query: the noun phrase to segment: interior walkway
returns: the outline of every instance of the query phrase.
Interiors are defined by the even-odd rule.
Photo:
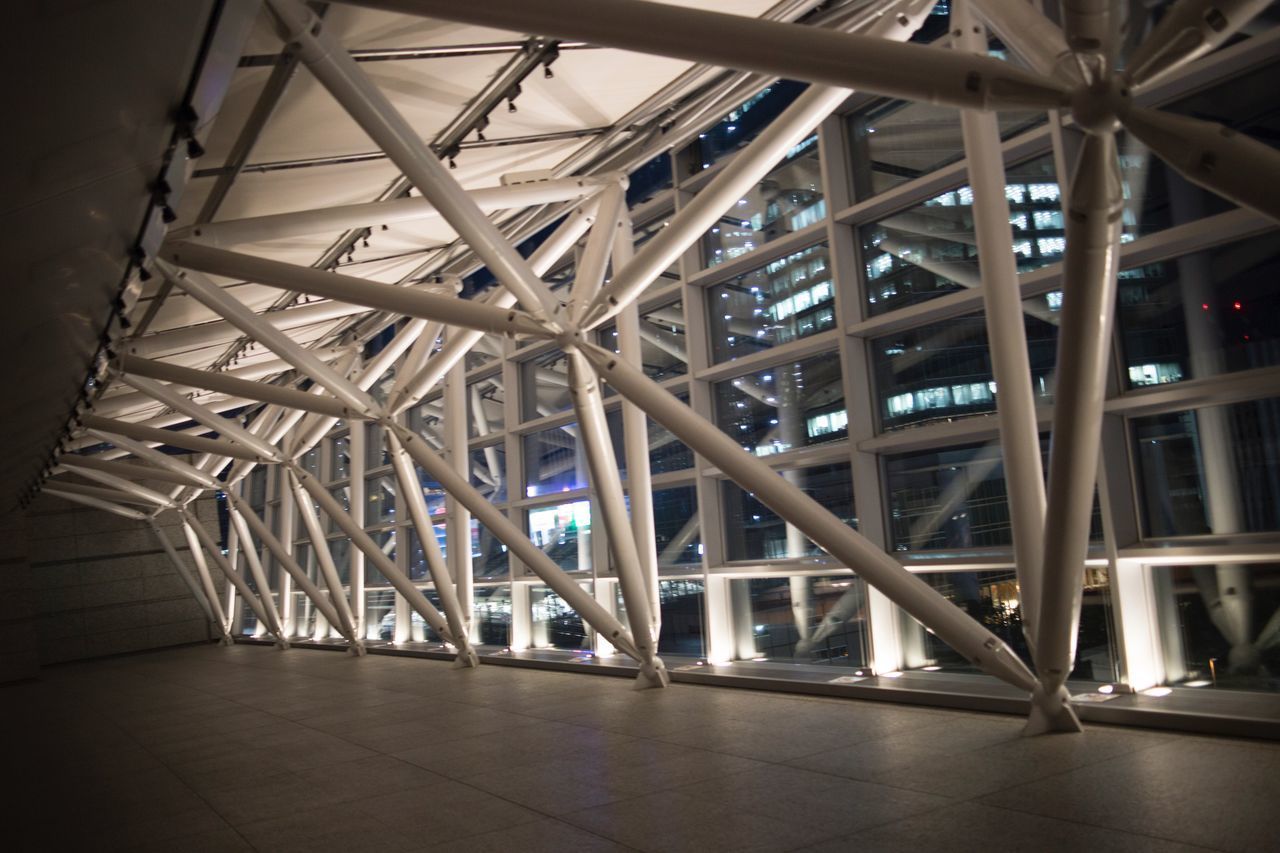
[[[195,647],[46,669],[40,681],[0,688],[8,790],[4,803],[5,850],[290,851],[396,851],[1031,850],[1276,850],[1280,837],[1280,744],[1091,726],[1085,735],[1021,739],[1019,718],[688,685],[637,693],[622,679],[493,666],[465,672],[440,662],[384,656],[355,659],[342,654],[241,645]]]

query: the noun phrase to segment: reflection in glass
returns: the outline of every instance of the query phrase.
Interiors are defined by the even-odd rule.
[[[682,301],[676,301],[659,307],[639,312],[639,333],[641,344],[641,366],[647,376],[656,381],[661,381],[688,373],[685,322]],[[601,344],[615,352],[620,352],[616,323],[611,323],[600,328],[599,332]],[[605,388],[606,396],[615,393],[606,383]]]
[[[1153,576],[1164,656],[1166,683],[1185,687],[1280,692],[1280,565],[1273,563],[1154,567]]]
[[[408,568],[410,579],[416,582],[429,582],[431,579],[423,547],[416,528],[410,527],[408,531],[410,547]],[[446,524],[442,523],[433,525],[433,530],[442,558],[447,560],[448,548]]]
[[[390,457],[385,447],[382,428],[379,424],[370,422],[365,425],[366,433],[365,463],[367,470],[390,465]],[[414,423],[411,419],[411,430]]]
[[[1262,400],[1138,418],[1131,421],[1144,535],[1150,537],[1201,535],[1226,535],[1280,530],[1280,397]]]
[[[394,527],[382,530],[370,531],[369,534],[381,551],[394,563],[396,558],[396,532]],[[377,568],[371,559],[365,559],[365,587],[385,587],[390,585],[389,581]]]
[[[534,648],[590,649],[590,640],[582,619],[566,602],[549,587],[533,586],[529,590],[532,619],[532,644]]]
[[[826,577],[753,578],[733,581],[731,585],[732,604],[735,615],[735,658],[843,666],[860,668],[868,665],[868,624],[865,583],[850,573]]]
[[[972,209],[973,191],[968,185],[943,193],[920,204],[858,229],[862,243],[868,314],[877,315],[947,293],[980,286]],[[1060,260],[1065,247],[1060,190],[1051,153],[1007,168],[1005,194],[1009,203],[1013,250],[1020,273]]]
[[[1005,642],[1030,666],[1030,656],[1022,630],[1021,605],[1013,570],[920,573],[916,575]],[[1112,617],[1109,581],[1106,568],[1086,567],[1084,589],[1074,666],[1068,678],[1108,682],[1118,679],[1118,662]],[[975,673],[982,671],[903,611],[899,611],[905,668]]]
[[[395,478],[389,475],[368,478],[366,485],[366,511],[365,522],[369,525],[392,523],[396,520],[396,500],[397,484]]]
[[[690,166],[691,174],[708,168],[726,154],[742,148],[755,138],[807,88],[807,84],[786,80],[780,80],[758,92],[724,117],[720,122],[699,135],[691,155]]]
[[[847,415],[844,404],[843,379],[839,358],[836,353],[827,353],[804,361],[785,363],[714,385],[717,425],[748,451],[758,456],[766,456],[802,447],[842,439],[847,436]]]
[[[1125,377],[1129,388],[1204,378],[1230,372],[1280,364],[1280,248],[1273,233],[1219,246],[1167,261],[1157,262],[1119,272],[1118,319],[1126,366]]]
[[[689,579],[659,580],[660,630],[658,648],[659,654],[701,657],[705,651],[703,619],[704,595],[704,585],[702,581]],[[625,626],[629,624],[620,584],[613,584],[615,597],[616,616]]]
[[[553,351],[532,359],[522,364],[522,415],[526,420],[557,413],[571,408],[572,402],[569,390],[567,357],[561,351]]]
[[[889,500],[891,544],[895,551],[916,551],[1003,547],[1013,544],[1001,450],[998,440],[989,443],[888,456],[885,462],[885,479]],[[1102,532],[1100,506],[1095,497],[1091,522],[1091,540],[1101,542]],[[1041,440],[1042,464],[1047,471],[1049,442],[1045,436]]]
[[[508,548],[483,525],[473,519],[471,523],[471,540],[473,577],[477,580],[493,580],[507,577],[509,572]]]
[[[524,436],[525,494],[530,497],[588,487],[588,473],[585,453],[579,451],[577,437],[577,424],[570,423]]]
[[[778,259],[707,290],[707,300],[712,358],[717,362],[733,359],[835,327],[834,294],[827,245],[821,244]]]
[[[351,508],[350,498],[351,492],[350,484],[330,488],[329,492],[334,497],[345,512],[350,516]],[[334,519],[321,512],[321,517],[327,519],[326,532],[331,533],[339,532],[340,528]]]
[[[923,103],[887,100],[876,103],[849,117],[849,134],[855,199],[863,200],[962,159],[964,154],[959,112],[952,108]],[[1044,120],[1044,114],[1024,111],[1001,111],[997,114],[1002,139],[1007,139]]]
[[[510,630],[512,618],[512,605],[509,585],[497,585],[493,586],[478,586],[474,589],[473,608],[474,619],[473,629],[479,644],[507,647],[510,641]]]
[[[499,443],[470,451],[470,484],[474,487],[492,503],[504,503],[507,499],[507,484],[505,446]]]
[[[918,424],[995,411],[995,384],[984,316],[969,315],[897,332],[870,342],[881,430],[886,432]],[[1046,302],[1027,300],[1032,312],[1024,315],[1034,394],[1045,402],[1051,399],[1053,371],[1056,361],[1058,300]]]
[[[786,523],[752,495],[727,479],[721,485],[723,504],[727,559],[732,561],[789,559],[815,555],[824,553],[795,527]],[[856,529],[857,525],[849,464],[832,465],[782,471],[783,476],[848,525]]]
[[[350,584],[351,543],[350,539],[343,537],[328,540],[328,549],[342,585]]]
[[[394,590],[384,588],[368,590],[365,595],[365,639],[374,640],[382,640],[390,642],[394,640],[395,598]]]
[[[703,551],[701,537],[701,527],[697,504],[695,486],[682,486],[674,488],[659,490],[652,492],[655,526],[655,536],[659,568],[700,568]]]
[[[826,205],[822,192],[818,137],[815,132],[788,151],[783,161],[754,187],[746,192],[716,223],[702,238],[703,262],[705,267],[712,267],[750,252],[768,242],[822,221],[826,215]]]
[[[504,402],[505,396],[500,374],[475,381],[467,386],[467,421],[469,437],[482,437],[494,432],[502,431],[504,424]]]
[[[330,451],[330,463],[329,480],[340,480],[348,478],[350,474],[350,441],[349,436],[345,434],[332,439],[329,445]]]
[[[589,499],[554,506],[531,509],[527,513],[529,538],[565,571],[589,571],[592,567],[591,542],[591,505]]]

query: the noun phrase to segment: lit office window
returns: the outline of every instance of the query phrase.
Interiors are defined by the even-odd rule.
[[[763,266],[707,290],[707,303],[712,359],[717,362],[733,359],[833,328],[836,324],[833,286],[827,245],[821,244],[774,260]]]

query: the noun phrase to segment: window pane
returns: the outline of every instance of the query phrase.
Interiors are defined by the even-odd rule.
[[[692,155],[691,172],[696,172],[709,167],[726,154],[743,147],[755,138],[807,88],[807,84],[786,80],[781,80],[762,90],[725,116],[720,122],[699,135]]]
[[[500,374],[467,385],[467,417],[469,437],[479,437],[504,429],[504,403],[505,395]]]
[[[591,544],[591,505],[588,499],[556,506],[531,509],[527,512],[529,539],[538,546],[565,571],[589,571],[592,567]]]
[[[1280,564],[1261,564],[1154,567],[1153,574],[1165,661],[1166,683],[1186,687],[1277,692],[1280,688]]]
[[[873,316],[962,289],[980,286],[972,210],[973,192],[967,184],[859,229],[863,249],[868,313]],[[1005,194],[1009,202],[1013,250],[1020,273],[1059,261],[1065,248],[1060,192],[1051,153],[1007,168]]]
[[[394,527],[382,530],[368,532],[370,536],[381,550],[394,564],[396,557],[396,532]],[[377,568],[371,559],[365,559],[365,587],[386,587],[390,585],[389,581]]]
[[[388,588],[367,591],[365,597],[365,639],[390,641],[394,640],[394,615],[395,592]]]
[[[984,316],[970,315],[898,332],[870,342],[881,430],[886,432],[927,422],[994,412],[996,390]],[[1056,360],[1057,332],[1056,301],[1027,302],[1035,305],[1036,316],[1024,316],[1034,393],[1043,401],[1051,399],[1053,371]]]
[[[349,484],[330,488],[330,494],[334,497],[345,512],[349,515],[351,511],[350,497],[351,491]],[[339,532],[340,528],[335,520],[322,512],[321,516],[327,519],[326,532],[331,533]]]
[[[834,295],[827,245],[820,245],[780,258],[707,291],[712,359],[717,362],[730,360],[835,327]]]
[[[688,373],[685,323],[682,301],[677,301],[639,314],[639,329],[641,344],[641,366],[647,376],[658,382]],[[602,345],[615,352],[620,352],[616,323],[600,327],[600,340]],[[616,394],[606,383],[605,395]]]
[[[851,574],[826,577],[757,578],[732,581],[731,588],[735,614],[750,614],[750,622],[736,624],[736,656],[740,659],[764,659],[781,663],[820,664],[858,668],[867,666],[868,652],[866,600],[866,584]]]
[[[383,431],[381,425],[374,423],[365,424],[366,433],[365,466],[370,469],[390,465],[390,457],[386,450],[383,439]],[[410,428],[417,432],[421,432],[413,423],[413,415],[411,415]]]
[[[524,436],[525,494],[530,497],[588,487],[588,473],[585,453],[578,452],[577,425],[572,423]]]
[[[1204,378],[1230,372],[1280,364],[1280,248],[1275,233],[1120,272],[1117,319],[1124,351],[1127,384],[1129,388]]]
[[[430,582],[431,579],[423,546],[416,528],[410,527],[408,531],[410,547],[408,568],[410,579],[416,582]],[[442,523],[433,525],[433,530],[436,541],[443,559],[447,560],[448,548],[446,524]]]
[[[582,619],[563,599],[548,587],[536,586],[530,588],[533,642],[534,648],[590,649],[590,641]]]
[[[1133,419],[1132,426],[1144,535],[1154,537],[1201,535],[1224,535],[1280,530],[1280,398],[1270,399]]]
[[[572,405],[568,384],[568,369],[566,356],[557,350],[522,363],[523,417],[527,420],[568,410]]]
[[[790,150],[783,161],[755,186],[744,194],[702,238],[704,267],[712,267],[745,254],[768,242],[823,221],[826,215],[826,205],[822,192],[818,137],[815,132]]]
[[[397,483],[393,477],[384,475],[367,479],[366,487],[366,524],[373,525],[392,523],[396,520],[396,501]]]
[[[727,559],[733,561],[796,558],[824,553],[797,529],[786,523],[750,494],[731,481],[723,481],[722,491]],[[851,527],[857,527],[849,464],[841,464],[786,471],[782,474],[791,482]]]
[[[891,544],[895,551],[913,551],[1005,547],[1013,543],[1001,449],[998,440],[984,444],[889,456],[885,463],[885,478],[889,496]],[[1091,540],[1101,542],[1102,530],[1100,506],[1095,496],[1091,521]],[[1047,472],[1049,443],[1047,437],[1041,437],[1042,467]]]
[[[849,118],[849,135],[855,198],[864,200],[898,185],[930,173],[946,165],[963,159],[964,151],[958,111],[952,108],[922,103],[889,100],[876,103]],[[997,114],[1002,139],[1007,139],[1044,120],[1044,114],[1024,111],[1001,111]]]
[[[348,435],[343,435],[330,440],[330,480],[336,480],[347,479],[350,475],[350,440]]]
[[[653,500],[655,527],[655,538],[660,568],[700,568],[702,555],[701,528],[695,489],[692,485],[653,491]]]
[[[474,591],[473,609],[475,630],[479,643],[485,645],[508,646],[510,642],[510,631],[512,612],[510,585],[476,587]]]
[[[661,627],[657,649],[660,654],[700,657],[704,654],[703,612],[704,608],[704,585],[700,580],[659,580],[659,597]],[[616,615],[624,624],[629,624],[620,584],[614,584]]]
[[[473,577],[477,580],[505,579],[509,574],[510,567],[508,555],[508,548],[491,533],[488,528],[473,519],[471,525]]]
[[[800,362],[789,362],[714,385],[717,424],[749,452],[761,457],[847,437],[847,415],[844,404],[841,366],[837,353],[828,353]]]
[[[1016,581],[1013,570],[921,573],[916,575],[1005,642],[1030,666],[1030,657],[1022,630],[1021,610]],[[1105,569],[1089,567],[1086,571],[1075,662],[1069,678],[1108,682],[1118,679],[1118,661],[1115,645],[1108,574]],[[976,673],[981,670],[904,612],[899,610],[906,668]]]
[[[492,503],[503,503],[508,499],[507,484],[507,471],[504,445],[501,443],[470,451],[470,484],[474,487]]]

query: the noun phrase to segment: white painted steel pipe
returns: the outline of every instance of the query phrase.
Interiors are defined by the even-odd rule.
[[[182,561],[177,551],[163,530],[153,518],[147,518],[148,523],[171,561],[180,578],[187,587],[210,622],[216,624],[217,620],[198,582],[187,567]]]
[[[308,68],[341,105],[444,218],[506,288],[516,294],[526,311],[539,321],[550,322],[555,307],[542,283],[515,249],[460,186],[430,148],[328,30],[328,26],[298,0],[267,0],[267,6],[277,20],[282,37],[295,47]]]
[[[1041,12],[1037,4],[1020,0],[972,0],[974,10],[979,18],[998,35],[1002,42],[1040,74],[1053,77],[1069,85],[1079,85],[1082,81],[1078,65],[1060,27]],[[952,32],[962,31],[966,28],[952,22]],[[971,30],[972,23],[966,22]]]
[[[474,595],[473,558],[471,546],[471,515],[455,497],[448,495],[446,530],[449,562],[461,608],[463,623],[469,632],[473,621]],[[446,457],[454,472],[464,479],[469,479],[470,474],[467,420],[467,394],[465,362],[459,361],[450,370],[446,377],[442,401],[445,409],[441,414]],[[461,330],[450,329],[446,336],[461,335]]]
[[[200,485],[188,476],[176,474],[168,470],[158,469],[148,465],[103,459],[96,455],[66,454],[60,460],[72,458],[81,466],[91,468],[131,480],[157,480],[180,485]],[[104,433],[89,432],[100,440],[114,442],[116,438]]]
[[[1029,732],[1079,729],[1068,702],[1064,684],[1073,666],[1091,522],[1115,305],[1116,279],[1124,200],[1113,133],[1085,136],[1077,163],[1066,212],[1066,254],[1063,274],[1064,296],[1058,346],[1054,412],[1052,425],[1042,591],[1036,635],[1036,662],[1041,684],[1034,697]]]
[[[470,641],[468,627],[455,585],[440,549],[418,477],[409,458],[393,432],[384,430],[384,437],[396,477],[423,550],[428,570],[441,602],[450,634],[455,639],[458,649],[457,664],[464,666],[478,666],[478,657]],[[470,543],[466,542],[466,553],[470,556]]]
[[[384,428],[394,431],[408,454],[450,494],[455,495],[472,513],[480,523],[561,597],[593,628],[602,635],[617,649],[639,661],[640,655],[627,629],[617,618],[607,611],[539,548],[497,508],[460,476],[418,436],[390,419],[383,419]]]
[[[425,365],[390,400],[389,407],[393,413],[398,414],[413,405],[438,384],[451,367],[465,356],[484,335],[473,330],[461,334],[450,336],[440,350],[427,358]],[[577,207],[529,258],[529,264],[536,274],[543,275],[558,261],[591,226],[594,221],[598,204],[593,201]],[[517,298],[507,290],[495,289],[486,301],[488,305],[505,308],[515,304]]]
[[[42,488],[42,493],[50,494],[74,502],[108,512],[121,517],[142,521],[147,521],[151,517],[143,512],[130,508],[121,506],[108,500],[74,492],[67,489],[68,484],[59,484],[51,482]]]
[[[272,619],[259,598],[232,566],[201,522],[184,507],[179,512],[184,522],[184,528],[192,530],[208,555],[227,578],[229,582],[254,612],[255,616],[265,625],[269,626],[283,648],[288,646],[287,640],[281,631],[279,622]]]
[[[281,476],[287,480],[294,497],[294,502],[304,523],[320,571],[340,620],[335,626],[346,636],[356,636],[355,622],[349,599],[329,549],[327,539],[316,509],[317,500],[314,504],[295,473],[296,467],[282,463]]]
[[[807,90],[726,166],[650,240],[640,249],[625,267],[617,268],[609,284],[603,287],[582,315],[584,326],[595,327],[614,316],[636,298],[766,175],[789,150],[805,138],[815,126],[847,99],[852,91],[814,86]]]
[[[188,241],[221,248],[270,240],[357,229],[362,227],[439,219],[440,212],[425,198],[412,197],[379,202],[356,204],[200,224],[169,232],[169,241]],[[616,181],[618,176],[608,175],[573,177],[469,190],[468,195],[481,211],[487,214],[501,210],[582,199],[598,191],[603,185]]]
[[[1125,75],[1137,85],[1147,84],[1185,65],[1222,44],[1271,4],[1271,0],[1179,0],[1166,10],[1157,24],[1126,62]]]
[[[279,565],[299,588],[312,602],[329,623],[337,628],[355,649],[363,649],[363,642],[353,633],[348,633],[334,604],[319,587],[313,583],[291,553],[243,499],[228,490],[229,507],[233,513],[241,517],[272,554]]]
[[[130,494],[161,508],[173,509],[176,505],[169,497],[132,481],[81,463],[80,458],[75,454],[65,454],[59,458],[58,464],[84,477],[97,481],[117,490]]]
[[[662,626],[652,482],[650,463],[650,447],[647,419],[644,412],[631,402],[624,400],[621,409],[631,525],[639,559],[638,565],[648,597],[651,634],[658,643]],[[643,364],[643,355],[638,308],[634,301],[617,317],[618,349],[622,357],[635,364]],[[629,212],[624,207],[620,212],[621,226],[616,230],[612,257],[615,267],[622,268],[633,258],[633,229]]]
[[[151,426],[85,414],[81,419],[82,425],[96,430],[121,435],[141,441],[174,446],[201,453],[207,453],[255,462],[266,460],[250,448],[236,445],[224,439],[211,439],[174,430],[161,429]],[[180,415],[178,422],[188,419]]]
[[[183,396],[172,391],[165,385],[137,375],[121,375],[121,381],[154,398],[174,410],[183,413],[212,430],[249,449],[263,458],[277,459],[279,454],[276,448],[254,435],[233,419],[215,413]]]
[[[62,491],[110,502],[144,506],[155,512],[155,504],[133,495],[101,486],[91,486],[63,480],[55,476],[46,481],[46,485],[55,487]],[[54,469],[60,471],[65,471],[65,469]]]
[[[366,305],[372,308],[497,334],[509,335],[524,334],[546,337],[549,333],[543,325],[524,312],[513,308],[504,310],[473,300],[440,296],[421,290],[392,285],[211,247],[188,243],[167,244],[166,257],[190,270],[247,280],[270,286]],[[267,340],[257,338],[289,361],[289,356]],[[205,301],[207,305],[230,319],[220,308]],[[244,308],[254,318],[260,317]]]
[[[266,626],[269,631],[277,636],[280,648],[288,648],[288,641],[283,631],[281,621],[269,583],[257,549],[246,523],[239,513],[232,510],[229,505],[229,519],[237,534],[241,550],[244,555],[258,592],[263,611],[267,617]]]
[[[214,615],[214,620],[222,635],[222,642],[226,645],[232,645],[234,641],[230,634],[230,623],[219,599],[199,540],[184,514],[180,512],[181,524],[193,562],[196,566],[198,576],[206,598]]]
[[[233,342],[241,336],[240,330],[226,320],[219,320],[188,327],[164,331],[130,340],[125,346],[130,353],[145,357],[156,357]],[[300,305],[276,311],[268,311],[259,315],[264,321],[282,331],[298,329],[367,312],[367,306],[331,301],[325,301]]]
[[[597,370],[621,395],[630,399],[694,450],[720,469],[786,521],[887,596],[961,654],[984,671],[1014,685],[1031,691],[1036,687],[1035,677],[1004,642],[986,629],[913,574],[755,456],[745,452],[733,439],[706,421],[637,369],[615,354],[594,345],[580,344],[579,348]]]
[[[348,515],[323,485],[299,466],[289,463],[288,467],[293,481],[300,489],[304,489],[326,513],[387,579],[390,583],[443,639],[461,650],[469,647],[465,639],[454,638],[445,618],[363,530]],[[297,499],[303,504],[307,504],[305,495],[298,494]]]
[[[970,57],[919,45],[889,43],[879,38],[639,0],[489,0],[482,4],[459,3],[454,0],[342,0],[357,5],[420,16],[586,41],[593,44],[758,72],[830,86],[859,89],[885,96],[971,109],[1021,108],[1052,109],[1065,103],[1066,88],[1056,81],[985,57]]]
[[[221,489],[222,483],[208,473],[144,444],[125,437],[90,429],[90,433],[131,453],[144,462],[165,470],[181,480],[187,485],[209,489]]]
[[[183,367],[125,354],[118,357],[117,362],[124,373],[163,381],[180,386],[202,388],[276,404],[290,408],[301,409],[342,418],[359,419],[359,414],[332,397],[317,395],[285,386],[246,380],[220,373]]]
[[[176,269],[157,259],[156,265],[168,279],[222,317],[230,321],[244,332],[319,384],[324,386],[329,392],[365,417],[373,417],[378,408],[376,401],[354,389],[327,364],[286,334],[268,323],[238,300],[198,272]],[[195,255],[198,260],[201,252],[233,253],[196,247],[194,252],[184,251],[185,247],[174,247],[167,255],[175,264],[188,255]]]
[[[961,126],[974,200],[972,209],[980,263],[987,335],[997,392],[996,403],[1024,631],[1031,647],[1035,649],[1036,623],[1041,597],[1041,560],[1043,555],[1046,499],[1037,417],[1016,261],[1010,240],[1009,211],[998,124],[995,115],[961,111]],[[968,13],[968,0],[959,0],[952,6],[953,30],[960,33],[955,49],[986,53],[986,35]],[[1014,4],[1031,7],[1019,0]]]
[[[625,185],[620,182],[606,188],[601,194],[595,223],[588,236],[585,248],[575,270],[574,280],[571,287],[570,311],[574,325],[581,323],[583,315],[602,286],[615,242],[615,233],[621,225],[620,214],[625,208]]]
[[[653,634],[648,595],[638,551],[634,537],[600,395],[599,383],[590,365],[576,349],[567,349],[571,396],[579,427],[579,435],[587,460],[595,505],[601,512],[609,548],[619,582],[635,647],[640,656],[641,671],[639,683],[654,687],[666,687],[668,680],[663,662],[656,655],[656,638]]]

